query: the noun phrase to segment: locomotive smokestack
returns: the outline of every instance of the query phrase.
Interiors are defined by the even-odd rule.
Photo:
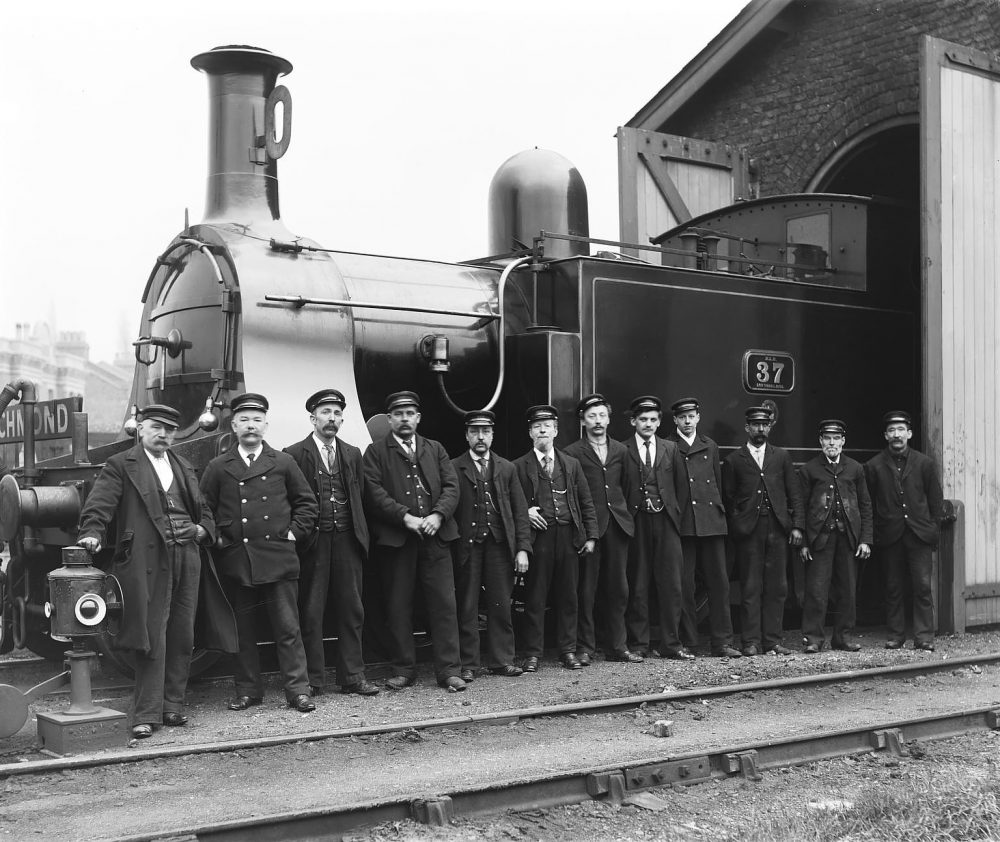
[[[291,73],[292,63],[263,49],[245,46],[222,46],[196,56],[191,61],[192,66],[208,74],[210,94],[209,145],[209,168],[204,222],[255,224],[266,224],[280,219],[277,172],[277,159],[284,153],[290,139],[291,103],[287,89],[275,86],[277,76]]]

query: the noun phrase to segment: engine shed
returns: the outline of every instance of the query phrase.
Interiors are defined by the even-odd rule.
[[[716,38],[618,130],[621,240],[632,243],[663,242],[671,231],[715,209],[736,202],[798,192],[853,194],[886,198],[911,210],[911,224],[879,245],[890,262],[898,299],[919,299],[918,373],[908,364],[910,353],[885,336],[872,362],[887,384],[915,375],[914,393],[920,395],[915,443],[940,463],[945,496],[958,504],[953,540],[941,544],[937,610],[942,631],[1000,622],[1000,454],[996,433],[1000,391],[995,373],[1000,354],[996,333],[1000,304],[996,291],[1000,178],[1000,7],[987,0],[912,0],[803,2],[799,0],[753,0]],[[844,408],[871,419],[872,432],[888,406]]]

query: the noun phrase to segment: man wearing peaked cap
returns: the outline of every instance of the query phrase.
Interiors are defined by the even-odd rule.
[[[328,388],[314,392],[305,403],[313,429],[306,439],[284,448],[301,470],[316,497],[319,513],[316,532],[300,548],[301,573],[299,597],[299,614],[310,685],[313,696],[322,695],[325,677],[324,618],[328,606],[332,607],[336,621],[336,678],[341,692],[368,696],[378,694],[378,687],[366,680],[362,653],[363,605],[363,566],[368,554],[369,534],[362,503],[364,482],[361,451],[337,436],[344,420],[345,397],[338,389]]]
[[[462,671],[461,678],[467,682],[474,680],[480,667],[480,637],[478,623],[480,592],[485,590],[487,610],[486,647],[487,668],[495,675],[515,678],[523,671],[514,664],[515,647],[511,611],[511,600],[515,575],[527,573],[531,543],[526,501],[512,463],[492,452],[495,416],[490,410],[467,412],[464,417],[468,449],[452,461],[459,483],[459,503],[455,514],[460,536],[453,546]]]
[[[627,560],[629,544],[636,528],[625,497],[627,451],[624,445],[608,437],[611,405],[606,396],[596,393],[582,398],[576,409],[584,429],[584,437],[566,447],[565,452],[579,461],[594,502],[598,526],[598,537],[594,552],[581,558],[579,567],[577,657],[581,664],[588,665],[596,650],[598,638],[603,639],[607,659],[633,663],[640,662],[642,658],[628,650],[625,620],[628,599]],[[600,607],[597,616],[603,618],[601,635],[595,627],[595,604],[599,601]]]
[[[783,645],[782,636],[784,607],[787,594],[787,545],[800,547],[805,524],[801,490],[791,458],[785,450],[769,443],[773,415],[767,407],[752,407],[746,411],[746,442],[726,458],[722,465],[722,491],[731,535],[734,543],[741,585],[741,622],[743,655],[771,654],[788,655],[792,651]]]
[[[700,407],[697,399],[688,397],[675,401],[671,407],[674,429],[667,438],[675,443],[682,457],[685,489],[680,499],[682,544],[684,556],[684,606],[681,637],[693,644],[698,638],[695,599],[696,572],[700,569],[703,582],[708,591],[711,646],[712,654],[721,657],[740,657],[741,651],[733,647],[733,636],[729,600],[729,580],[725,548],[725,537],[728,531],[721,493],[721,468],[717,443],[708,436],[698,433]]]
[[[218,528],[215,556],[237,618],[240,647],[234,670],[235,698],[230,701],[229,710],[241,711],[263,702],[264,686],[261,677],[254,617],[259,603],[267,608],[274,636],[279,665],[284,679],[284,693],[289,706],[303,713],[316,709],[310,697],[306,658],[302,640],[297,607],[300,566],[295,544],[310,539],[315,528],[318,512],[315,495],[291,455],[275,450],[266,442],[268,401],[264,396],[248,392],[231,400],[231,425],[236,441],[232,449],[209,462],[202,477],[201,489],[214,514]]]
[[[915,649],[934,651],[934,627],[932,586],[933,550],[938,544],[940,525],[945,519],[941,484],[936,466],[931,458],[911,448],[912,426],[910,415],[902,411],[891,411],[883,417],[883,432],[888,446],[865,464],[865,474],[872,500],[874,516],[874,540],[877,554],[884,565],[886,573],[886,610],[889,635],[886,648],[899,649],[906,640],[907,621],[904,594],[908,582],[912,593],[912,632]]]
[[[846,424],[838,419],[826,419],[819,424],[819,441],[822,453],[799,467],[799,476],[806,513],[806,541],[799,553],[805,565],[805,590],[802,615],[802,628],[806,654],[818,652],[825,644],[824,621],[832,587],[836,596],[832,645],[834,649],[857,651],[862,647],[848,637],[854,626],[856,611],[856,559],[869,558],[872,539],[872,507],[863,467],[842,452],[846,439]]]
[[[635,534],[628,551],[627,576],[629,592],[626,622],[628,649],[637,655],[656,654],[662,657],[689,661],[695,657],[682,643],[679,636],[682,608],[682,581],[683,559],[679,529],[680,523],[679,495],[685,490],[681,478],[682,466],[677,445],[656,435],[662,419],[661,401],[653,396],[640,396],[632,401],[630,407],[631,423],[635,433],[624,442],[628,454],[625,471],[627,502],[635,524]],[[650,649],[651,621],[649,613],[650,594],[655,587],[659,612],[660,639],[656,650]]]
[[[461,668],[453,564],[449,545],[459,536],[453,515],[459,502],[459,480],[442,444],[416,434],[421,417],[419,396],[410,390],[389,395],[385,402],[391,432],[371,445],[364,454],[365,498],[376,545],[376,563],[383,587],[394,675],[385,682],[388,689],[401,690],[415,683],[416,663],[413,626],[415,589],[422,589],[430,625],[436,678],[440,686],[452,692],[465,690],[466,684],[460,677]]]
[[[558,432],[558,412],[550,405],[536,405],[527,410],[528,434],[534,447],[514,462],[522,489],[527,500],[533,551],[532,566],[528,577],[523,642],[525,672],[536,672],[544,646],[544,612],[550,598],[555,612],[557,644],[562,665],[568,669],[580,669],[582,665],[576,656],[577,640],[579,567],[581,558],[593,552],[597,537],[597,520],[589,488],[579,463],[575,458],[557,450],[554,443]]]
[[[111,569],[122,585],[125,610],[121,632],[115,640],[116,647],[135,652],[135,686],[133,700],[133,737],[146,738],[162,725],[181,726],[188,720],[182,713],[195,634],[196,605],[212,619],[203,628],[211,637],[199,642],[207,648],[233,652],[237,649],[236,626],[210,558],[199,550],[213,540],[216,526],[209,508],[204,502],[192,466],[170,450],[181,416],[173,407],[156,403],[141,409],[137,444],[129,450],[110,457],[94,485],[81,514],[78,543],[95,554],[104,542],[115,546]],[[114,522],[118,534],[108,537],[108,527]]]

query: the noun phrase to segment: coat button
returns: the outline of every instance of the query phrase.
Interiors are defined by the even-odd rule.
[[[244,482],[240,481],[242,482],[239,482],[239,486],[242,487],[244,486]]]
[[[265,535],[265,540],[269,540],[270,536],[269,535]]]
[[[261,500],[264,501],[266,501],[268,499],[267,496],[262,496]]]
[[[269,518],[269,516],[268,515],[264,515],[263,518],[264,520],[268,520]]]
[[[241,504],[245,504],[248,502],[247,499],[243,498],[245,499],[241,499]]]
[[[244,543],[248,543],[249,539],[248,538],[244,538],[243,541]]]
[[[242,522],[245,523],[249,522],[248,521],[248,519],[246,518],[242,518]]]
[[[267,479],[266,475],[262,475],[260,478],[262,481]]]

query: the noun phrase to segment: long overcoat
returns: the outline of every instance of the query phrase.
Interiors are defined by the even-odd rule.
[[[599,536],[596,514],[588,485],[578,460],[554,448],[555,457],[566,479],[567,493],[567,502],[574,529],[573,546],[578,550],[590,539],[597,540]],[[529,508],[538,505],[537,499],[539,478],[539,466],[537,457],[533,448],[513,462]],[[532,539],[536,531],[532,526]]]
[[[701,537],[727,535],[726,511],[722,500],[721,487],[721,469],[717,444],[711,438],[697,433],[690,446],[675,430],[668,438],[679,450],[686,471],[687,488],[679,500],[681,511],[681,535]]]
[[[412,498],[412,486],[409,478],[410,464],[407,454],[390,433],[366,448],[363,460],[367,509],[376,545],[402,547],[413,533],[404,526],[404,517],[412,508],[402,501]],[[445,544],[458,538],[458,529],[453,516],[458,504],[459,491],[457,475],[443,446],[437,441],[414,435],[416,460],[428,488],[431,512],[440,514],[444,518],[436,536]]]
[[[118,578],[124,594],[124,613],[121,631],[114,640],[115,647],[156,655],[151,646],[169,603],[166,538],[168,525],[155,472],[141,444],[110,457],[87,498],[80,518],[79,538],[96,538],[102,545],[113,543],[114,551],[110,572]],[[202,550],[197,627],[197,645],[212,650],[235,653],[238,649],[235,621],[209,554]],[[167,457],[175,476],[183,479],[182,495],[195,523],[199,523],[214,540],[216,529],[211,510],[204,503],[193,468],[182,458],[167,450]],[[114,535],[108,536],[108,527],[114,523]]]
[[[496,506],[502,520],[511,559],[520,551],[531,552],[532,547],[526,500],[514,467],[510,461],[491,453],[489,459],[491,477],[496,494]],[[468,451],[451,461],[458,477],[460,490],[459,504],[455,515],[458,526],[460,539],[455,545],[454,554],[458,564],[463,565],[468,561],[474,539],[477,492],[477,470]]]
[[[361,450],[337,437],[336,442],[336,458],[349,499],[353,530],[364,555],[367,555],[369,543],[369,532],[363,506],[364,475],[362,465],[362,455]],[[284,448],[284,452],[292,456],[315,494],[319,495],[321,466],[314,436],[311,434],[303,440]],[[299,549],[307,549],[314,541],[309,540],[306,547]]]
[[[261,453],[250,466],[245,463],[236,446],[209,462],[201,481],[201,491],[215,516],[218,533],[215,556],[220,574],[233,578],[246,586],[299,579],[300,566],[295,544],[311,538],[319,515],[316,497],[294,459],[286,453],[277,451],[264,442]],[[296,541],[287,540],[290,531]]]
[[[730,532],[735,538],[745,538],[753,533],[759,517],[765,489],[773,512],[786,535],[794,528],[805,530],[805,515],[800,485],[797,480],[793,463],[786,450],[767,443],[764,452],[763,466],[758,466],[746,443],[730,454],[722,464],[722,484],[723,498],[728,515]]]

